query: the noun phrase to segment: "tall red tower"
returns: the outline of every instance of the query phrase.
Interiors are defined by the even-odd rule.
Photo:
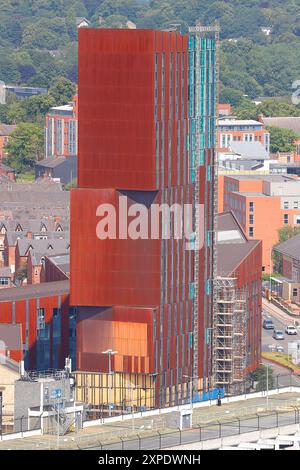
[[[210,238],[213,231],[213,193],[215,93],[215,45],[213,40],[202,40],[176,33],[146,30],[83,29],[79,30],[79,135],[78,188],[71,191],[71,304],[78,307],[77,330],[77,369],[88,371],[108,371],[108,359],[102,352],[108,348],[116,351],[112,364],[113,370],[126,373],[147,374],[155,378],[156,403],[167,404],[178,403],[190,396],[191,377],[198,374],[198,389],[206,389],[209,372],[209,345],[206,339],[211,320],[212,243]],[[144,207],[149,221],[153,204],[181,205],[189,204],[195,208],[195,190],[204,209],[203,230],[205,243],[195,258],[195,250],[187,248],[187,242],[184,238],[178,239],[172,234],[172,217],[170,223],[160,215],[159,237],[143,236],[135,240],[120,234],[120,197],[126,201],[128,213],[141,203]],[[105,205],[116,209],[116,237],[103,239],[97,237],[96,228],[99,221],[99,208]],[[205,60],[201,74],[195,62]],[[170,228],[171,238],[163,237],[166,229]],[[197,349],[196,371],[194,366],[195,344]],[[199,298],[195,312],[195,290]],[[200,109],[200,98],[206,105]],[[195,259],[199,265],[195,271]]]

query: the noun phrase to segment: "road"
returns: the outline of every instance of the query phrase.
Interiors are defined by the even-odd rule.
[[[287,315],[286,313],[281,311],[276,307],[264,299],[263,302],[263,319],[271,318],[274,324],[275,328],[284,331],[287,325],[294,325],[295,320]],[[284,334],[284,340],[276,340],[272,337],[273,333],[273,330],[268,330],[262,329],[262,351],[272,351],[269,347],[270,345],[277,346],[282,346],[284,349],[284,353],[288,354],[288,343],[295,341],[300,340],[300,328],[297,327],[298,331],[298,335],[288,335]]]

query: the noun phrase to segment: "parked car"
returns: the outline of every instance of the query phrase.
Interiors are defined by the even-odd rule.
[[[284,335],[283,331],[279,330],[274,330],[273,334],[273,338],[277,340],[284,340]]]
[[[280,353],[284,353],[284,348],[281,346],[276,346],[276,351]]]
[[[274,329],[274,325],[271,319],[265,319],[263,322],[263,328],[269,330]]]
[[[285,330],[286,334],[291,335],[297,335],[297,328],[296,330],[295,326],[291,325],[287,325],[289,326],[286,326]]]

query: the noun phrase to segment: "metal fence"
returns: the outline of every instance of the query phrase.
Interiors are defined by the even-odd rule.
[[[2,427],[0,424],[0,435],[6,435],[10,434],[21,433],[28,431],[33,431],[41,429],[41,417],[31,417],[30,419],[26,416],[24,416],[19,419],[7,419],[4,415],[2,418]]]
[[[300,408],[294,405],[293,409],[286,411],[276,411],[261,413],[256,413],[255,415],[245,418],[236,418],[226,421],[217,421],[204,425],[196,425],[192,428],[183,430],[178,429],[171,432],[164,432],[156,431],[154,435],[144,436],[138,435],[134,438],[128,439],[121,437],[109,443],[102,443],[99,438],[96,443],[91,446],[82,446],[77,442],[78,449],[89,450],[95,449],[100,450],[148,450],[168,448],[181,445],[188,444],[237,435],[265,429],[277,428],[283,426],[295,424],[299,424],[300,420]]]

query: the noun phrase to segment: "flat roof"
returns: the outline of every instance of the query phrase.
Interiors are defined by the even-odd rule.
[[[235,191],[231,193],[234,194],[243,196],[248,197],[270,197],[270,196],[263,193],[257,192],[243,192]]]
[[[247,126],[256,125],[263,126],[263,123],[254,120],[250,120],[230,119],[225,119],[219,118],[218,121],[218,125],[221,126]]]

